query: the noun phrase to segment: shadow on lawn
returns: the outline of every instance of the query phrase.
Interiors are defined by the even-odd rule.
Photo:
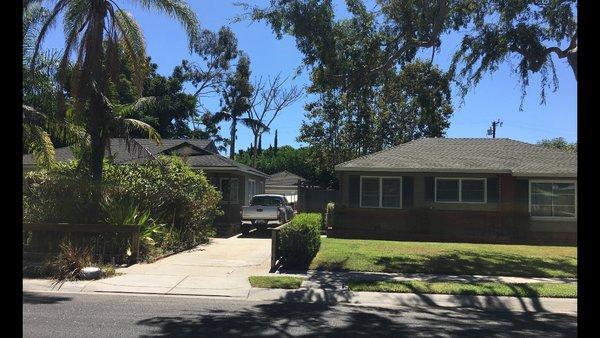
[[[505,253],[475,253],[467,251],[430,256],[418,256],[414,257],[402,256],[387,256],[377,258],[374,264],[384,272],[418,273],[472,275],[482,275],[537,277],[577,277],[577,262],[567,257],[548,258],[540,257],[527,257]]]
[[[309,336],[330,337],[346,337],[409,336],[430,337],[442,334],[452,336],[486,336],[504,335],[535,336],[577,336],[576,317],[567,315],[543,313],[515,313],[504,311],[485,311],[466,309],[428,308],[406,307],[393,309],[366,307],[340,306],[331,306],[319,303],[299,303],[282,301],[268,304],[261,304],[233,311],[214,310],[203,313],[191,312],[176,316],[160,316],[139,320],[136,324],[155,328],[152,337],[180,336],[199,337],[305,337]]]

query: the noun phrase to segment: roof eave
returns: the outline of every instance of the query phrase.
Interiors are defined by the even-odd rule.
[[[383,171],[388,172],[432,172],[447,173],[451,172],[470,173],[511,173],[511,170],[484,169],[475,169],[453,168],[404,168],[382,167],[334,167],[335,171],[352,171],[375,172],[379,172]]]
[[[520,172],[507,169],[503,170],[491,169],[475,169],[453,168],[400,168],[378,167],[339,167],[335,166],[335,171],[346,172],[350,171],[355,172],[402,172],[406,173],[409,172],[413,173],[417,172],[440,173],[468,173],[491,174],[510,174],[516,177],[554,177],[577,178],[577,173],[569,173],[561,172],[563,173],[541,172]]]

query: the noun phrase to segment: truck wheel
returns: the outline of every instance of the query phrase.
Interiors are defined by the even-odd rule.
[[[248,225],[241,224],[243,225],[241,225],[242,235],[247,235],[249,234],[249,230],[250,230]]]

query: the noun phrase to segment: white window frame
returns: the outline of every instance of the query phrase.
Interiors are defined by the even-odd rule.
[[[364,208],[372,208],[393,209],[402,209],[403,201],[403,177],[401,176],[360,176],[359,197],[359,207]],[[400,179],[400,200],[399,207],[386,207],[382,206],[382,179]],[[375,178],[379,179],[379,206],[362,206],[362,184],[363,178]]]
[[[487,178],[475,177],[435,177],[434,188],[434,203],[452,203],[457,204],[455,203],[468,204],[487,204]],[[479,180],[484,182],[484,197],[483,201],[462,201],[462,180]],[[459,192],[458,190],[459,197],[458,201],[438,201],[437,187],[437,183],[438,179],[441,180],[458,180],[458,186]]]
[[[528,195],[528,210],[529,214],[532,219],[547,220],[577,220],[577,211],[578,207],[577,194],[577,180],[553,179],[536,179],[534,180],[529,180]],[[532,189],[532,183],[573,183],[575,187],[574,197],[575,203],[574,205],[575,209],[575,217],[561,216],[532,216],[531,213],[532,205],[531,201]]]
[[[230,188],[231,186],[231,181],[237,181],[236,199],[234,200],[231,199],[231,189],[230,192],[229,200],[222,200],[223,203],[236,204],[240,203],[239,202],[239,192],[240,188],[239,183],[239,178],[235,177],[221,177],[219,181],[219,189],[222,194],[223,190],[223,181],[226,180],[230,180]]]

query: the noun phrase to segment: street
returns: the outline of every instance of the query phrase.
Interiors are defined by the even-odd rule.
[[[23,292],[23,337],[82,337],[86,336],[103,337],[155,337],[178,336],[201,337],[301,337],[313,336],[340,337],[412,336],[423,337],[461,337],[465,336],[496,337],[534,336],[541,337],[575,337],[577,333],[577,316],[561,314],[496,311],[483,311],[475,309],[443,308],[432,306],[384,308],[344,305],[333,306],[322,304],[286,302],[260,302],[223,298],[123,295],[105,294]]]

